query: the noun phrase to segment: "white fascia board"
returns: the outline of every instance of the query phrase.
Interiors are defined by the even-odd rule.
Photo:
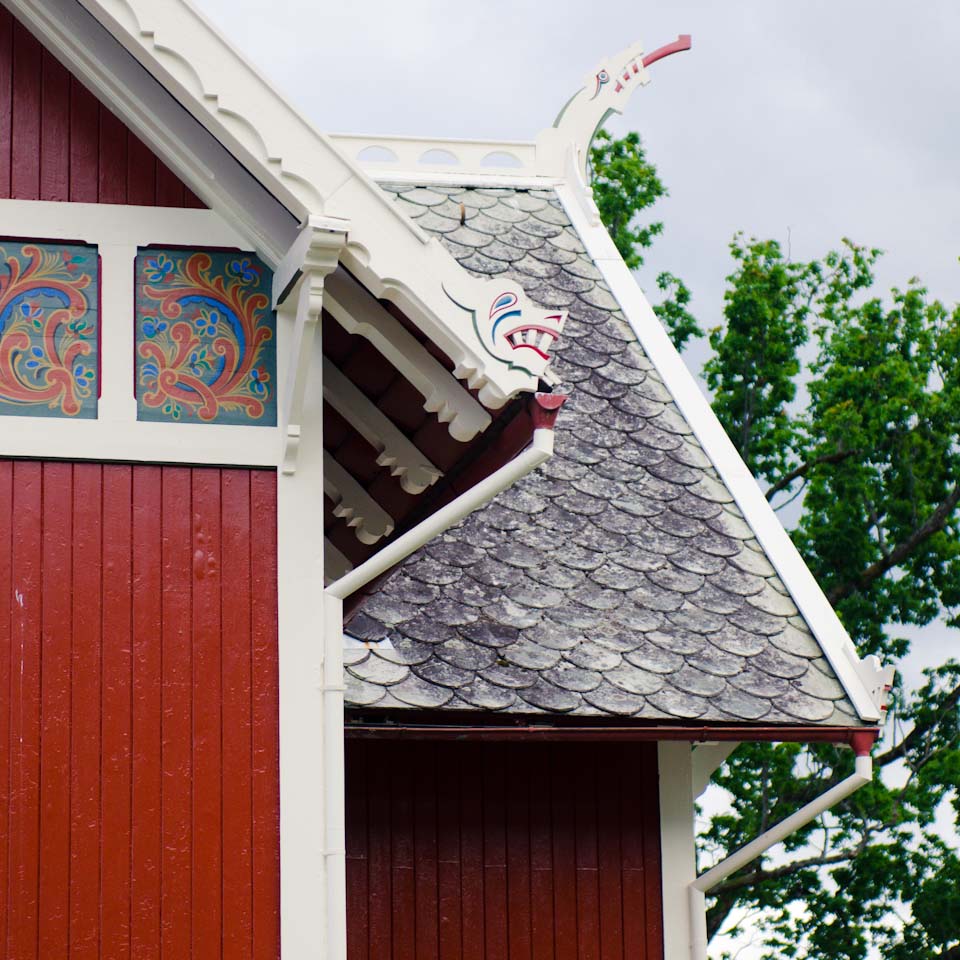
[[[259,181],[301,221],[311,214],[339,215],[330,200],[349,180],[360,180],[362,200],[345,216],[351,220],[391,218],[422,246],[429,238],[390,204],[373,182],[331,142],[302,116],[230,44],[205,17],[185,0],[79,0],[80,4],[205,127],[244,164]],[[58,0],[31,0],[51,4]]]
[[[854,646],[836,614],[727,435],[602,224],[592,222],[591,212],[584,208],[581,191],[568,182],[557,191],[565,209],[593,261],[600,270],[627,321],[747,521],[818,642],[862,721],[880,722],[883,716],[877,691],[884,684],[875,658],[860,659]]]
[[[464,306],[485,316],[498,293],[463,269],[435,238],[430,237],[399,209],[364,171],[302,117],[221,36],[186,0],[77,0],[92,16],[290,212],[303,223],[313,214],[350,220],[351,230],[343,261],[376,296],[393,300],[426,335],[452,357],[472,389],[480,390],[484,403],[496,409],[521,392],[534,392],[543,373],[536,358],[526,357],[523,367],[504,359],[464,321]],[[550,313],[520,299],[528,322],[548,323]],[[67,0],[15,0],[16,4],[53,7]],[[284,251],[274,251],[273,262],[281,259]],[[449,291],[458,291],[455,301]]]
[[[426,167],[419,170],[396,170],[386,165],[370,165],[364,168],[379,183],[387,184],[402,183],[417,185],[427,185],[450,186],[462,188],[471,187],[504,187],[522,190],[543,189],[554,189],[564,181],[556,177],[520,176],[503,173],[463,172],[454,173],[449,171]]]
[[[275,200],[225,148],[178,104],[155,79],[133,60],[100,25],[73,0],[4,0],[5,4],[44,45],[160,157],[205,203],[222,214],[246,239],[244,245],[254,247],[265,261],[273,265],[296,235],[297,218]]]

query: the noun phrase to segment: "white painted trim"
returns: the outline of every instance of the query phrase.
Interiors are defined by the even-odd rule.
[[[357,431],[377,453],[376,464],[390,470],[392,476],[398,477],[402,488],[412,495],[420,494],[439,479],[442,473],[374,403],[344,374],[328,358],[324,358],[324,397],[327,403]]]
[[[374,298],[342,271],[327,278],[324,305],[328,311],[347,332],[364,337],[407,378],[425,399],[424,410],[436,414],[441,423],[446,423],[452,436],[463,443],[471,440],[491,424],[491,416],[424,347]]]
[[[95,245],[101,258],[101,391],[97,419],[3,416],[0,420],[0,456],[270,466],[277,464],[277,428],[213,424],[188,424],[138,421],[134,392],[134,261],[138,247],[150,244],[196,247],[244,247],[250,244],[236,229],[211,210],[12,200],[0,200],[0,236],[80,241]]]
[[[347,919],[346,886],[344,697],[345,691],[343,650],[343,601],[324,593],[323,600],[324,623],[323,700],[323,776],[325,789],[324,808],[324,849],[326,884],[326,950],[322,955],[325,960],[347,960]]]
[[[345,468],[338,463],[330,453],[325,451],[323,462],[324,477],[323,482],[323,492],[333,503],[333,514],[346,522],[363,544],[371,545],[393,532],[394,520]]]
[[[330,582],[343,576],[352,569],[353,565],[340,550],[325,538],[324,545],[325,585]]]
[[[327,593],[342,599],[347,597],[473,512],[477,510],[543,463],[554,454],[554,429],[541,427],[534,430],[532,441],[520,454],[379,551],[354,569],[340,577],[328,586]]]
[[[317,336],[310,347],[311,375],[305,380],[305,413],[296,473],[277,472],[278,538],[278,634],[279,680],[280,902],[282,960],[314,960],[336,956],[328,950],[327,906],[328,799],[326,762],[330,759],[325,731],[325,697],[328,618],[322,602],[318,604],[324,577],[323,439],[322,422],[322,343]],[[335,635],[338,643],[343,630],[338,624]]]
[[[505,187],[515,189],[554,189],[565,181],[555,176],[513,176],[501,174],[465,173],[455,174],[429,170],[412,170],[394,171],[381,167],[375,168],[366,168],[375,181],[382,184],[407,183],[418,185],[438,185],[460,187]]]
[[[406,136],[334,134],[330,139],[358,165],[369,172],[385,172],[391,169],[417,170],[465,174],[535,175],[537,171],[537,144],[529,141],[513,141],[479,140]],[[392,161],[362,160],[362,153],[371,148],[377,148],[392,153],[396,159]],[[422,162],[421,157],[433,151],[441,151],[454,157],[454,162],[440,163],[433,161]],[[500,154],[514,157],[517,164],[485,164],[485,158]]]
[[[713,774],[728,758],[740,744],[737,740],[726,742],[708,742],[696,744],[693,749],[692,795],[695,800],[701,796],[707,787]]]
[[[306,121],[242,58],[186,0],[77,0],[80,5],[217,140],[300,222],[318,214],[350,220],[353,226],[344,262],[375,296],[390,299],[463,370],[485,405],[496,409],[521,392],[535,392],[540,372],[527,361],[526,370],[489,353],[469,325],[464,325],[462,311],[446,292],[455,289],[467,294],[458,301],[485,310],[491,302],[487,282],[471,276],[436,239],[424,232],[331,140]],[[101,83],[107,103],[118,102],[131,116],[137,109],[125,104],[126,82],[104,77],[96,57],[88,54],[81,64],[93,84]],[[45,31],[54,35],[67,57],[76,53],[69,30],[57,32],[41,15],[46,4],[65,4],[69,0],[11,0],[32,13]],[[278,244],[263,236],[257,248],[273,266],[281,259],[293,238]],[[188,167],[195,157],[185,146],[178,170]],[[164,137],[155,129],[145,139],[153,146]],[[204,179],[203,171],[193,170],[189,183]],[[528,316],[539,312],[532,304],[526,305]],[[225,211],[229,208],[228,197],[219,197]],[[255,219],[245,229],[255,228]]]
[[[556,191],[587,251],[602,272],[627,321],[734,499],[813,633],[862,720],[877,723],[883,715],[876,691],[887,679],[875,658],[861,659],[839,619],[727,435],[602,225],[591,224],[573,187],[569,183]]]
[[[664,960],[690,960],[691,914],[687,891],[696,877],[694,806],[692,786],[692,752],[690,743],[680,741],[658,742],[660,828],[663,916]]]

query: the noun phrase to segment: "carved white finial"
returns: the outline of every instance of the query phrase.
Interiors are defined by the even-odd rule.
[[[596,133],[612,113],[622,114],[632,93],[649,82],[646,66],[673,53],[691,49],[690,35],[680,35],[677,40],[644,56],[642,43],[637,41],[619,53],[600,62],[587,76],[583,87],[574,94],[557,116],[552,129],[544,132],[541,139],[545,145],[552,142],[565,152],[572,146],[578,172],[585,181],[590,147]]]

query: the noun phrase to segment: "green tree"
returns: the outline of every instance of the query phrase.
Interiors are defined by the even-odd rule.
[[[799,517],[790,533],[861,652],[895,664],[910,648],[896,630],[903,624],[924,625],[942,615],[952,627],[960,622],[960,310],[933,299],[916,279],[882,297],[874,291],[874,267],[881,252],[844,241],[838,249],[810,262],[792,262],[775,241],[736,237],[730,247],[734,266],[727,280],[722,323],[709,333],[712,355],[703,368],[718,418],[777,510],[792,502]],[[885,740],[877,750],[875,782],[790,839],[774,857],[765,856],[719,884],[709,902],[708,927],[711,938],[746,910],[766,912],[766,956],[865,960],[871,948],[890,960],[960,960],[960,857],[933,827],[937,815],[960,827],[960,665],[951,660],[928,672],[919,690],[895,688]],[[744,744],[714,778],[732,797],[730,812],[712,819],[701,837],[704,860],[720,859],[850,774],[851,751],[828,745]],[[607,192],[613,190],[617,172],[594,155]],[[623,220],[611,222],[624,243]],[[622,156],[608,145],[606,156]]]

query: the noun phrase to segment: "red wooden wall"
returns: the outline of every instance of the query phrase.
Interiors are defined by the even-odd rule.
[[[656,744],[423,742],[352,740],[347,743],[348,960],[661,960],[662,924]]]
[[[53,57],[6,9],[0,7],[0,198],[110,203],[178,207],[204,207],[203,203],[116,117]]]
[[[225,469],[0,461],[0,843],[0,957],[15,960],[66,958],[277,958],[279,953],[278,718],[276,623],[275,476],[272,472]]]

